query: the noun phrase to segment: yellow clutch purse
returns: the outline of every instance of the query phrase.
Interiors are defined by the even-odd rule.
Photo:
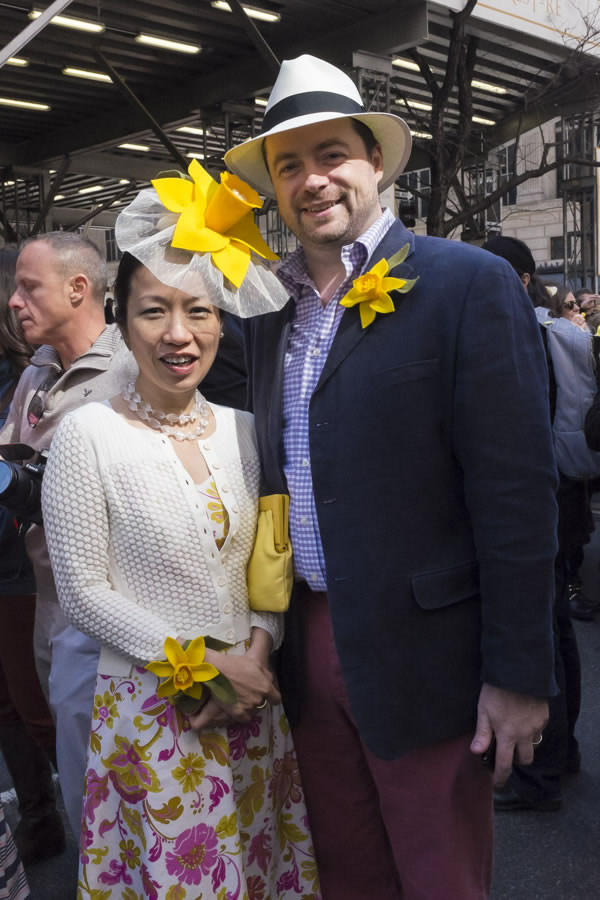
[[[289,538],[288,520],[289,516],[289,496],[285,494],[274,494],[259,498],[259,511],[255,544],[248,564],[247,575],[249,605],[252,610],[270,612],[284,612],[288,609],[293,583],[292,550]]]

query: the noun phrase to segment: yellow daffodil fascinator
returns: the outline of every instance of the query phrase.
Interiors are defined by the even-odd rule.
[[[289,296],[268,265],[278,259],[265,242],[254,220],[254,210],[261,208],[262,202],[257,192],[235,175],[222,172],[219,183],[194,159],[188,169],[189,177],[175,173],[152,180],[152,189],[145,189],[118,215],[115,232],[119,248],[132,254],[161,282],[195,296],[203,296],[216,306],[243,318],[279,310],[288,300]]]

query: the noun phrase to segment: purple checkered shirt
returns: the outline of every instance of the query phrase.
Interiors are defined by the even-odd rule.
[[[312,481],[309,442],[309,402],[318,382],[345,308],[338,303],[349,290],[353,280],[363,273],[371,256],[395,220],[387,208],[376,222],[353,243],[342,247],[341,256],[347,276],[332,298],[323,306],[318,292],[308,273],[303,249],[299,247],[280,268],[278,274],[296,304],[295,318],[292,324],[285,360],[283,391],[283,428],[284,470],[290,496],[290,534],[293,545],[296,575],[316,591],[326,591],[326,569],[316,511]]]

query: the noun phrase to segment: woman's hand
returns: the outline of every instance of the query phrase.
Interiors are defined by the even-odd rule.
[[[190,717],[190,722],[194,730],[199,730],[216,725],[226,725],[229,721],[249,722],[265,702],[276,704],[281,703],[281,697],[268,661],[272,642],[271,636],[263,629],[253,628],[250,646],[245,655],[240,656],[207,650],[205,660],[214,665],[228,678],[237,694],[237,701],[232,704],[221,704],[212,697],[197,715]]]

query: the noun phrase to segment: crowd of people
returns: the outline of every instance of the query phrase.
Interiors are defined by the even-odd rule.
[[[65,841],[51,776],[57,770],[69,824],[80,845],[78,897],[89,898],[305,900],[483,900],[490,895],[494,810],[559,809],[562,776],[581,766],[575,726],[579,712],[581,673],[572,617],[590,621],[600,604],[584,594],[578,573],[591,526],[588,476],[561,463],[557,428],[565,408],[564,363],[557,349],[562,326],[578,334],[570,363],[592,366],[600,297],[540,280],[530,249],[514,238],[497,237],[482,248],[413,234],[380,203],[379,194],[397,179],[410,154],[410,130],[397,115],[365,111],[353,81],[329,63],[305,56],[284,62],[268,103],[262,133],[227,152],[220,184],[194,160],[187,174],[158,178],[117,218],[116,235],[121,251],[111,317],[106,319],[107,266],[95,244],[76,232],[44,233],[0,254],[1,466],[47,459],[43,478],[27,469],[41,509],[3,492],[0,660],[0,745],[16,789],[21,819],[13,840],[0,811],[0,897],[28,898],[24,864],[63,852]],[[259,193],[273,198],[300,247],[279,265],[253,222]],[[580,438],[573,465],[600,448],[600,402],[589,401],[574,431]]]

